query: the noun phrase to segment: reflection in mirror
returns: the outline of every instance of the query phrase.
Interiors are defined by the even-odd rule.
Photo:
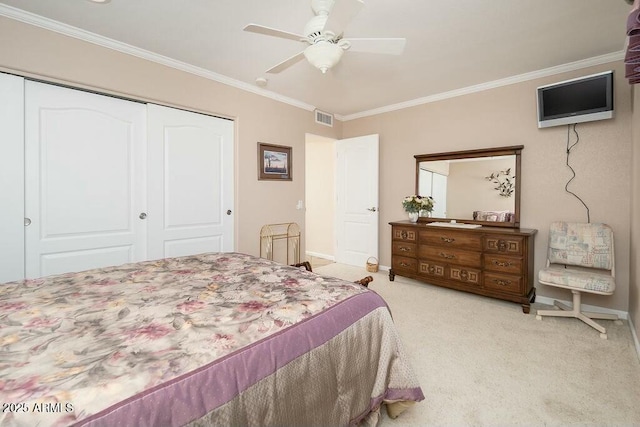
[[[520,152],[522,146],[467,151],[415,156],[417,163],[416,190],[418,195],[434,197],[435,203],[431,217],[435,219],[453,219],[474,222],[487,222],[491,224],[517,227],[519,222],[519,182]]]

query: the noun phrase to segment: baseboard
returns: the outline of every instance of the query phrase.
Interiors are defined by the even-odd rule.
[[[629,316],[628,320],[635,346],[638,357],[640,361],[640,342],[637,335],[635,327],[631,318]]]
[[[608,314],[613,314],[617,315],[621,319],[629,320],[628,312],[595,306],[590,305],[582,304],[583,311],[587,311],[592,312]],[[565,305],[572,306],[572,301],[563,300],[556,298],[543,297],[538,295],[536,298],[536,302],[554,306],[554,301],[558,301],[565,304]]]
[[[319,258],[326,259],[326,260],[335,261],[335,257],[333,255],[329,255],[315,252],[311,251],[306,251],[305,253],[307,257],[308,256]]]

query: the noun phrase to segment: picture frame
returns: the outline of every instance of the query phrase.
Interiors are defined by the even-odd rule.
[[[258,142],[258,180],[288,181],[292,181],[292,147]]]

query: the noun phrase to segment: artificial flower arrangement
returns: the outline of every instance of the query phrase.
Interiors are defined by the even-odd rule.
[[[418,195],[412,195],[404,198],[402,202],[403,207],[406,212],[411,213],[417,213],[423,211],[431,212],[433,209],[435,201],[431,196],[427,196],[423,197]]]

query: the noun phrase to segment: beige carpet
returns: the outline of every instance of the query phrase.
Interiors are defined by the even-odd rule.
[[[548,318],[538,321],[535,317],[535,308],[549,307],[535,303],[529,315],[523,314],[520,305],[423,284],[397,276],[394,282],[389,282],[387,272],[369,273],[363,268],[332,264],[313,268],[316,273],[354,281],[371,274],[375,278],[370,287],[387,301],[406,349],[411,357],[426,398],[394,420],[383,416],[379,426],[640,426],[640,365],[627,320],[618,325],[612,321],[602,321],[608,329],[608,340],[600,339],[599,333],[576,319]]]

